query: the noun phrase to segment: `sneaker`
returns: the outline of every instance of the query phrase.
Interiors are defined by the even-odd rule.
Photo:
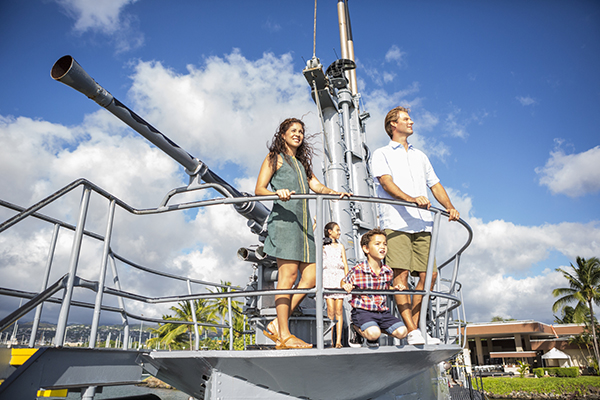
[[[366,341],[367,345],[367,347],[379,347],[379,340],[377,340],[371,341],[367,339]]]
[[[429,335],[429,333],[426,333],[427,337],[427,344],[432,345],[437,345],[441,344],[441,340],[437,338],[435,338]]]
[[[407,337],[406,338],[409,345],[421,345],[425,344],[425,341],[419,329],[417,329],[408,333]]]
[[[363,339],[363,338],[356,330],[354,324],[350,323],[350,333],[349,346],[355,348],[357,348],[362,347]]]

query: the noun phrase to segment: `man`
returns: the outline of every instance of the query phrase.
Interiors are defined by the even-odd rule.
[[[459,219],[460,215],[453,205],[435,173],[427,156],[407,142],[408,137],[413,134],[413,122],[409,115],[410,110],[403,107],[396,107],[389,112],[385,119],[385,129],[391,140],[387,146],[377,149],[372,155],[372,173],[379,183],[378,196],[383,198],[400,200],[417,204],[419,208],[380,204],[380,224],[387,234],[389,251],[385,263],[394,270],[394,286],[400,285],[408,287],[408,274],[420,277],[415,290],[424,290],[433,220],[432,214],[428,210],[431,204],[427,196],[428,187],[437,200],[448,212],[450,221]],[[408,330],[407,340],[409,344],[424,344],[423,333],[418,329],[419,315],[423,296],[415,295],[412,303],[409,295],[396,295],[395,299],[400,313]],[[439,339],[432,338],[428,335],[428,344],[440,344]],[[437,267],[434,268],[432,287],[437,277]]]

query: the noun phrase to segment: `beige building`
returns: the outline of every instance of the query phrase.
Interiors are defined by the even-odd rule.
[[[473,365],[514,365],[519,360],[524,361],[534,368],[545,366],[587,366],[586,358],[592,355],[586,347],[580,348],[575,344],[569,344],[569,339],[583,332],[584,324],[559,324],[551,325],[534,321],[511,321],[509,322],[479,323],[467,324],[467,345],[471,355],[471,361]],[[542,359],[543,355],[549,352],[552,348],[559,350],[567,355],[570,359],[550,358]]]

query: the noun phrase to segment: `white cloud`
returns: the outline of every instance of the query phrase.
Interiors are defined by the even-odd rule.
[[[361,63],[361,60],[357,60],[357,66],[364,75],[368,76],[375,85],[382,87],[393,82],[397,75],[396,71],[392,71],[382,70],[386,67],[384,63],[377,66],[369,65],[365,65]],[[387,52],[385,56],[385,63],[395,63],[397,68],[404,68],[406,65],[405,59],[406,53],[403,52],[394,44]],[[358,86],[362,89],[364,86],[364,81],[361,81],[361,85]],[[413,82],[413,87],[418,84]]]
[[[131,108],[188,151],[204,161],[219,175],[235,170],[233,181],[241,190],[252,192],[260,165],[267,152],[266,145],[282,118],[310,113],[306,118],[310,132],[319,132],[320,125],[303,78],[293,70],[291,57],[268,54],[257,60],[247,60],[237,50],[227,56],[208,58],[202,66],[189,66],[186,74],[176,73],[157,62],[139,62],[135,65],[127,101]],[[185,186],[188,179],[177,164],[103,109],[87,116],[81,125],[70,127],[22,117],[0,117],[0,170],[11,172],[0,174],[3,199],[28,206],[68,183],[83,176],[137,208],[155,207],[170,188]],[[475,231],[475,239],[464,255],[459,279],[463,283],[469,321],[485,321],[498,314],[516,318],[537,318],[551,322],[551,289],[562,283],[553,272],[533,272],[532,266],[543,264],[551,252],[558,252],[571,261],[577,256],[590,257],[600,253],[600,223],[567,223],[529,227],[502,221],[483,222],[472,215],[472,201],[469,195],[447,187],[452,201]],[[118,211],[111,246],[116,253],[148,267],[210,281],[229,280],[243,287],[251,271],[251,266],[236,259],[236,249],[258,242],[231,206],[212,206],[202,211],[175,212],[143,217]],[[37,222],[29,222],[0,233],[0,273],[4,285],[33,291],[30,278],[41,275],[53,227]],[[417,97],[419,85],[415,83],[404,90],[390,94],[382,90],[366,92],[364,98],[372,117],[368,123],[369,145],[373,149],[387,142],[388,138],[380,124],[388,110],[399,104],[410,104],[425,132],[439,124],[439,117],[424,108],[422,99]],[[165,285],[118,262],[118,269],[124,290],[155,296],[171,295],[186,290],[185,284]],[[84,279],[97,280],[102,245],[92,240],[85,240],[78,273]],[[58,204],[42,211],[75,223],[82,192],[77,189]],[[61,229],[51,282],[66,272],[73,234]],[[103,235],[105,230],[107,204],[94,194],[86,228]],[[440,245],[440,259],[460,246],[466,235],[456,225],[446,223]],[[443,143],[415,138],[431,155],[443,149]],[[161,310],[151,313],[145,307],[128,302],[130,309],[160,318]],[[93,293],[77,290],[77,299],[93,299]],[[1,221],[15,214],[0,209]],[[0,315],[7,313],[7,303],[0,304]],[[208,195],[195,194],[185,198],[202,198]],[[80,320],[89,323],[88,314]]]
[[[56,0],[58,4],[64,7],[76,21],[74,28],[78,31],[84,32],[88,30],[96,30],[107,34],[111,34],[115,32],[120,28],[121,20],[121,12],[124,7],[137,1],[138,0],[108,0],[99,2],[94,0]]]
[[[553,289],[567,284],[561,274],[555,272],[556,268],[562,267],[575,260],[576,256],[588,257],[595,256],[600,252],[600,222],[596,221],[585,224],[573,223],[548,224],[540,226],[520,226],[506,221],[498,220],[486,223],[470,215],[470,200],[467,196],[459,197],[450,188],[449,193],[454,204],[461,211],[461,215],[470,225],[474,233],[473,241],[462,257],[459,279],[463,286],[468,321],[479,322],[489,321],[496,315],[519,319],[533,319],[549,322],[553,320],[551,307],[555,300],[551,293]],[[444,260],[464,243],[466,235],[454,224],[446,224],[443,228],[443,239],[440,243],[438,263]],[[547,260],[551,252],[559,252],[565,261],[563,265],[553,265]],[[546,266],[541,272],[537,272],[532,268],[539,265]]]
[[[281,31],[282,28],[281,25],[275,22],[274,22],[270,19],[268,19],[268,20],[264,22],[262,26],[263,28],[264,29],[271,33],[275,33]]]
[[[448,132],[451,137],[457,137],[465,140],[469,135],[467,131],[468,126],[474,123],[483,124],[484,119],[488,117],[489,113],[484,110],[480,110],[473,112],[469,115],[463,115],[461,109],[450,103],[451,112],[450,110],[446,115],[443,125],[445,131]]]
[[[425,108],[423,97],[413,97],[419,94],[420,86],[418,82],[414,82],[407,87],[394,93],[389,93],[384,89],[379,89],[363,92],[362,95],[365,100],[366,110],[370,113],[371,117],[368,121],[368,145],[372,150],[385,145],[389,142],[389,137],[385,131],[383,126],[383,122],[388,111],[397,106],[400,105],[410,108],[412,117],[415,122],[414,128],[416,133],[410,137],[410,142],[423,151],[431,158],[437,158],[444,160],[450,153],[449,147],[443,142],[436,139],[436,137],[422,135],[422,133],[433,131],[439,124],[440,120],[438,116]],[[375,125],[370,121],[377,121],[381,124]]]
[[[444,129],[449,132],[451,136],[455,137],[466,138],[468,135],[466,128],[467,122],[459,120],[458,116],[460,115],[461,110],[455,107],[453,111],[447,114],[444,123]]]
[[[387,84],[392,82],[396,76],[396,74],[395,73],[385,72],[383,74],[383,82]]]
[[[517,96],[516,98],[520,103],[520,104],[524,106],[528,106],[537,104],[537,101],[529,96]]]
[[[467,320],[473,322],[486,322],[496,315],[518,319],[533,319],[549,323],[553,321],[552,305],[556,300],[551,293],[553,289],[567,285],[566,279],[554,270],[574,262],[577,256],[587,258],[600,255],[600,220],[587,223],[570,223],[546,224],[538,226],[524,226],[501,220],[485,222],[473,215],[472,200],[468,195],[447,187],[448,194],[456,208],[461,212],[461,216],[470,226],[473,231],[473,241],[462,256],[458,280],[462,284]],[[467,237],[466,231],[456,223],[443,221],[438,245],[437,260],[440,265],[466,243]],[[447,266],[442,273],[442,277],[449,278],[450,270]]]
[[[414,116],[415,126],[421,132],[426,131],[428,132],[433,130],[439,123],[439,117],[436,115],[426,110],[422,110],[418,114]]]
[[[465,300],[467,320],[471,322],[488,322],[495,316],[501,316],[505,318],[514,318],[518,320],[531,319],[548,323],[553,322],[551,306],[556,299],[551,295],[552,290],[565,283],[561,273],[551,272],[543,275],[519,279],[509,276],[493,274],[478,277],[483,280],[478,282],[474,278],[463,282],[468,289]]]
[[[241,190],[252,192],[260,165],[267,152],[266,142],[270,141],[280,121],[289,116],[304,116],[309,132],[319,132],[320,126],[302,76],[293,72],[291,56],[266,54],[260,59],[251,62],[236,51],[222,58],[208,58],[203,66],[190,66],[187,74],[177,74],[154,62],[140,62],[135,66],[129,98],[134,103],[128,105],[181,146],[207,163],[211,169],[221,175],[234,168],[236,182]],[[176,163],[104,109],[86,116],[81,126],[69,127],[25,118],[0,117],[0,169],[12,172],[0,174],[0,187],[12,189],[3,192],[2,198],[20,205],[28,206],[82,176],[137,208],[156,207],[170,189],[187,185],[187,177]],[[237,248],[259,243],[246,225],[246,220],[235,212],[231,206],[212,206],[202,211],[174,212],[151,216],[135,216],[118,209],[111,248],[118,254],[147,267],[213,282],[228,280],[241,287],[246,284],[253,268],[237,258]],[[52,231],[51,225],[33,222],[18,225],[0,234],[0,275],[5,286],[29,290],[39,290],[30,286],[31,277],[41,275]],[[151,296],[161,296],[186,291],[185,283],[168,285],[118,262],[118,269],[124,290]],[[97,280],[102,246],[97,241],[85,239],[77,275],[90,280]],[[78,188],[56,204],[44,208],[42,212],[75,224],[82,190]],[[61,229],[51,282],[66,272],[73,234]],[[93,194],[86,229],[105,235],[107,202]],[[159,318],[169,305],[152,312],[129,301],[127,307]],[[76,299],[93,302],[93,293],[77,289]],[[208,194],[196,194],[175,197],[174,202],[205,198]],[[87,314],[73,311],[73,317],[89,323]],[[0,208],[0,221],[15,214]],[[1,305],[0,313],[5,314],[10,303]]]
[[[255,61],[247,60],[237,49],[225,57],[211,57],[200,67],[189,65],[187,74],[178,74],[157,62],[139,62],[135,67],[132,86],[129,95],[133,100],[138,113],[189,152],[207,163],[213,169],[233,162],[243,169],[249,168],[252,175],[256,174],[267,151],[266,144],[272,137],[279,123],[288,116],[303,117],[307,125],[307,132],[319,132],[321,127],[303,77],[293,71],[291,55],[287,54],[278,57],[267,52],[262,58]]]
[[[544,167],[536,168],[536,172],[540,177],[540,185],[547,186],[553,194],[564,194],[573,198],[578,197],[597,192],[600,190],[600,145],[581,153],[571,154],[566,154],[559,148],[550,153],[550,158]]]
[[[395,62],[399,68],[405,66],[406,62],[405,60],[406,54],[405,52],[401,51],[399,47],[395,45],[392,45],[385,55],[385,61],[388,62]]]
[[[92,32],[97,32],[111,37],[114,41],[118,52],[122,52],[142,46],[145,38],[139,30],[135,28],[136,17],[122,12],[128,6],[136,2],[138,0],[106,0],[102,1],[90,0],[55,0],[58,4],[62,6],[68,15],[75,20],[74,31],[79,33]]]

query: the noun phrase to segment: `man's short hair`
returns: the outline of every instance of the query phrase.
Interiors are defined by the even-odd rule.
[[[387,238],[385,231],[379,228],[375,228],[365,233],[361,238],[360,244],[362,249],[362,246],[368,246],[373,236],[379,235],[383,235]]]
[[[410,109],[405,107],[399,106],[398,106],[389,111],[387,115],[386,116],[384,124],[385,130],[389,137],[392,138],[392,134],[393,130],[390,122],[394,122],[398,120],[400,112],[410,113]]]

